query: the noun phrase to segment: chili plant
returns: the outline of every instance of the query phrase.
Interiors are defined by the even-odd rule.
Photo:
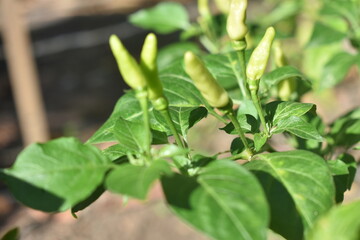
[[[231,51],[199,56],[191,50],[159,71],[157,63],[157,36],[152,33],[146,37],[138,63],[116,35],[110,36],[110,46],[124,80],[131,88],[118,101],[111,116],[85,144],[74,138],[60,138],[44,143],[33,144],[23,150],[12,167],[0,170],[1,176],[17,200],[30,207],[47,212],[59,212],[71,209],[73,214],[87,207],[106,191],[133,198],[144,200],[155,181],[160,181],[169,208],[183,220],[213,239],[266,239],[269,229],[288,239],[358,239],[360,224],[358,216],[359,201],[340,207],[345,191],[350,190],[356,171],[356,161],[350,153],[352,149],[359,149],[360,131],[360,109],[356,109],[338,119],[327,127],[316,113],[315,104],[292,101],[281,101],[302,88],[311,88],[311,83],[296,69],[286,65],[285,55],[279,44],[272,45],[276,35],[274,27],[269,27],[255,49],[247,49],[246,0],[232,0],[227,23]],[[219,130],[235,136],[227,151],[212,155],[203,155],[189,145],[188,130],[210,114],[224,126]],[[281,151],[274,146],[274,139],[280,135],[287,140],[288,151]],[[269,93],[282,82],[280,99],[269,98]],[[212,21],[205,7],[208,1],[201,1],[203,21]],[[115,143],[102,151],[92,145],[106,142]],[[266,72],[268,62],[272,57],[277,67]]]

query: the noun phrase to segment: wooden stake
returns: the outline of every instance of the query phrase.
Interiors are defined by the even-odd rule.
[[[47,122],[39,84],[37,71],[35,65],[32,53],[30,39],[20,8],[20,1],[16,0],[0,0],[0,18],[2,25],[2,32],[5,49],[6,58],[11,80],[13,94],[15,99],[16,109],[18,115],[24,146],[34,142],[42,142],[49,139],[48,125]]]

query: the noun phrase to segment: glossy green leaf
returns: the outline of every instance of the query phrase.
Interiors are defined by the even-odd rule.
[[[105,189],[103,185],[101,184],[102,185],[98,186],[92,194],[82,201],[78,203],[73,207],[71,209],[72,214],[76,217],[76,212],[80,211],[86,208],[96,201],[105,191]]]
[[[289,132],[301,138],[315,140],[320,142],[324,140],[323,139],[322,137],[315,128],[314,126],[304,120],[304,118],[296,116],[292,116],[288,118],[280,121],[279,121],[277,125],[271,129],[271,133],[274,134],[281,133],[285,131]]]
[[[198,177],[188,177],[180,175],[175,175],[161,179],[167,201],[173,211],[180,217],[198,229],[215,239],[237,240],[266,239],[266,235],[269,216],[268,209],[264,194],[259,184],[254,176],[247,171],[240,165],[234,162],[224,160],[212,162],[202,169]]]
[[[340,205],[332,209],[325,215],[318,220],[313,228],[309,233],[306,238],[308,240],[317,240],[321,239],[334,240],[359,240],[360,226],[359,210],[360,208],[360,201],[356,201],[349,204],[344,205]]]
[[[323,72],[322,77],[319,83],[319,88],[320,90],[332,87],[339,83],[344,79],[352,65],[356,64],[356,55],[353,55],[346,52],[340,52],[332,57],[329,62],[325,65]]]
[[[115,124],[114,130],[114,134],[118,141],[123,145],[129,150],[133,152],[139,152],[143,151],[147,148],[146,143],[147,145],[147,140],[145,139],[146,135],[144,132],[145,131],[144,126],[142,122],[131,122],[122,118],[119,118]]]
[[[297,209],[301,216],[305,229],[308,229],[312,227],[317,217],[327,211],[333,206],[335,190],[331,174],[324,160],[316,154],[307,151],[300,150],[281,152],[266,154],[260,154],[255,156],[253,160],[245,165],[248,170],[264,172],[269,174],[282,184],[288,192],[294,201]]]
[[[145,200],[150,188],[155,181],[162,175],[171,173],[171,169],[167,161],[161,160],[156,160],[149,165],[151,166],[137,166],[129,164],[123,164],[118,166],[113,170],[109,174],[106,179],[105,184],[106,188],[110,191],[116,193],[129,196],[135,198]]]
[[[304,228],[304,224],[302,223],[302,219],[298,211],[294,201],[289,193],[282,183],[269,173],[262,171],[256,171],[252,171],[258,179],[262,186],[265,192],[266,196],[270,209],[270,221],[269,228],[282,236],[286,239],[297,240],[303,240]]]
[[[165,34],[180,30],[186,29],[190,24],[188,15],[186,9],[180,3],[172,2],[164,2],[158,4],[152,8],[144,9],[138,11],[130,15],[129,20],[131,23],[137,26],[148,30],[152,30],[158,33]]]
[[[309,111],[314,107],[314,104],[309,103],[289,102],[283,102],[279,104],[278,104],[275,111],[274,116],[272,121],[274,126],[276,125],[281,121],[286,120],[291,117],[293,116],[297,116],[298,117],[302,116]]]
[[[42,144],[32,144],[20,153],[14,165],[10,168],[4,171],[6,175],[5,180],[17,200],[30,207],[44,211],[52,212],[55,211],[65,211],[86,198],[100,185],[105,174],[111,166],[111,162],[95,147],[90,145],[85,145],[74,138],[61,138]]]

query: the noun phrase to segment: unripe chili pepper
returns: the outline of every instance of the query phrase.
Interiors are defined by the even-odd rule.
[[[146,78],[147,82],[147,88],[150,100],[155,100],[159,98],[164,97],[163,92],[163,87],[160,80],[158,75],[157,62],[157,39],[155,34],[151,33],[147,35],[147,36],[143,45],[141,56],[140,65],[143,72]]]
[[[230,0],[215,0],[215,2],[217,6],[217,7],[222,13],[227,14],[229,13],[230,7]]]
[[[211,17],[211,12],[209,8],[209,5],[208,0],[198,0],[198,10],[201,17],[205,19],[210,19]]]
[[[246,18],[247,0],[232,0],[230,5],[229,14],[227,20],[227,31],[229,36],[232,40],[237,41],[244,40],[245,37],[248,31],[248,29],[245,22]]]
[[[275,36],[275,31],[273,27],[269,27],[266,31],[265,35],[264,36],[258,45],[254,50],[250,58],[246,69],[249,87],[250,90],[254,90],[257,91],[259,86],[259,82],[266,68],[270,54],[271,50],[272,43]]]
[[[109,41],[111,49],[116,60],[121,74],[125,82],[132,88],[136,90],[141,90],[147,87],[146,80],[141,68],[136,61],[130,54],[124,46],[118,37],[112,34]]]
[[[296,88],[296,79],[292,78],[287,78],[289,79],[285,79],[280,82],[279,83],[277,89],[279,98],[284,101],[288,101],[295,90]],[[288,65],[288,63],[286,57],[283,52],[279,41],[275,41],[274,44],[274,55],[275,65],[278,67],[282,67]]]
[[[219,84],[205,66],[203,62],[193,52],[189,51],[184,54],[185,72],[190,76],[196,86],[202,95],[212,107],[221,108],[227,107],[232,104],[231,100],[223,87],[219,85]]]

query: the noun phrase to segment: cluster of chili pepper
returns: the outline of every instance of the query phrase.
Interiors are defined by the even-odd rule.
[[[146,95],[151,101],[155,109],[162,111],[167,113],[169,119],[168,109],[169,103],[164,95],[162,85],[159,79],[157,66],[156,62],[157,58],[157,40],[155,35],[151,33],[146,37],[141,54],[141,60],[139,65],[133,57],[132,57],[117,37],[113,35],[110,39],[110,45],[118,64],[121,73],[126,83],[139,94]],[[185,71],[190,77],[201,94],[210,106],[221,110],[228,115],[237,130],[242,141],[247,151],[248,158],[252,157],[253,153],[248,144],[244,134],[234,114],[232,101],[226,91],[217,81],[207,68],[201,59],[189,50],[184,56]],[[269,134],[259,100],[258,93],[260,79],[264,73],[270,56],[271,48],[275,35],[275,31],[273,27],[269,27],[261,41],[252,53],[246,68],[243,71],[245,85],[250,92],[252,99],[260,117],[265,133]],[[234,50],[243,52],[246,48],[246,42],[245,37],[248,32],[246,21],[247,0],[232,0],[228,11],[227,28],[228,35],[233,42]],[[203,15],[209,14],[203,6]],[[173,133],[175,137],[179,138],[175,129]],[[178,144],[183,146],[182,141],[178,139]],[[204,5],[208,1],[198,1]],[[171,118],[169,124],[171,125]]]

